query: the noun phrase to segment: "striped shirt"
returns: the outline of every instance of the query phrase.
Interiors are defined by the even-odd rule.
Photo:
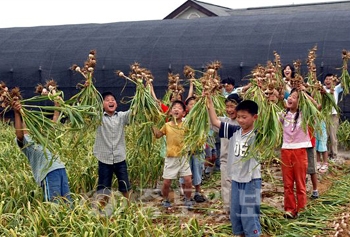
[[[49,173],[54,170],[58,169],[65,168],[64,164],[60,161],[59,157],[53,158],[52,154],[46,149],[46,156],[42,146],[38,144],[35,144],[31,137],[27,134],[25,134],[22,143],[16,139],[17,143],[21,147],[22,151],[27,157],[32,170],[33,175],[36,182],[38,186],[41,186],[41,182],[47,175]]]
[[[227,161],[226,162],[227,164],[228,154],[229,140],[226,138],[221,138],[220,141],[220,161],[223,160]],[[222,122],[234,125],[238,125],[238,122],[235,120],[230,119],[232,118],[226,117],[219,117],[219,120]]]
[[[121,162],[126,159],[126,151],[125,134],[124,127],[128,124],[129,118],[130,110],[124,112],[116,112],[111,116],[104,112],[102,120],[102,124],[97,129],[93,152],[96,158],[101,162],[107,164],[112,164]]]

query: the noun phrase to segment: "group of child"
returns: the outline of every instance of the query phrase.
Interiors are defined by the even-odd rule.
[[[125,138],[124,129],[129,120],[130,110],[123,112],[116,112],[117,104],[115,96],[110,92],[102,93],[103,101],[103,108],[104,110],[101,124],[97,129],[95,142],[93,152],[98,161],[98,178],[97,193],[106,194],[103,196],[108,198],[112,183],[113,174],[117,175],[118,183],[118,190],[127,198],[129,198],[131,187],[128,176],[126,158]],[[58,202],[62,198],[67,202],[72,202],[67,175],[64,164],[60,160],[59,156],[55,156],[48,150],[41,145],[35,143],[31,138],[22,119],[20,112],[22,108],[21,104],[19,100],[15,100],[12,106],[14,110],[14,122],[16,134],[16,142],[28,159],[36,182],[43,189],[44,201]],[[54,111],[52,120],[56,123],[59,116],[59,111]],[[55,101],[55,106],[60,106]],[[104,202],[109,201],[105,198],[104,198]]]
[[[254,123],[258,117],[258,105],[252,100],[242,100],[234,93],[227,96],[225,100],[226,110],[226,117],[217,117],[210,95],[206,95],[210,101],[208,111],[211,123],[221,137],[220,158],[221,182],[221,192],[225,210],[229,213],[234,235],[243,236],[261,236],[261,229],[259,220],[261,197],[261,166],[255,157],[247,157],[247,150],[255,139]],[[307,148],[313,147],[309,134],[302,129],[301,122],[303,114],[299,110],[299,94],[298,89],[292,88],[286,100],[286,111],[280,118],[283,128],[283,141],[281,149],[281,163],[284,188],[284,206],[286,218],[295,218],[305,207],[307,202],[305,177],[308,171],[308,155]],[[171,204],[168,197],[172,180],[181,177],[185,196],[185,205],[190,211],[193,207],[191,195],[192,183],[195,187],[195,198],[197,202],[205,201],[204,197],[200,195],[203,153],[190,154],[190,160],[182,152],[184,135],[183,120],[187,112],[195,102],[195,97],[189,97],[186,101],[187,106],[180,100],[176,99],[172,101],[168,113],[173,117],[160,129],[154,128],[154,135],[158,138],[166,135],[166,156],[164,160],[162,195],[163,195],[163,206],[169,208]],[[94,147],[94,154],[98,160],[98,191],[111,189],[113,173],[117,175],[119,191],[128,199],[131,188],[127,170],[124,128],[127,124],[130,111],[122,112],[117,112],[117,103],[115,97],[111,92],[102,94],[104,112],[101,125],[98,127]],[[47,201],[60,197],[65,197],[67,201],[71,200],[67,176],[63,165],[57,157],[51,164],[44,155],[43,148],[34,144],[24,132],[20,112],[21,104],[16,101],[13,107],[15,111],[15,125],[18,144],[29,159],[36,182],[42,187]],[[327,165],[326,141],[317,134],[316,150],[322,155],[324,160],[323,164],[318,165],[317,169],[324,171]],[[333,157],[337,154],[336,145],[333,145]],[[318,193],[313,193],[314,198],[318,197]],[[296,184],[296,196],[294,192],[294,184]],[[54,120],[58,117],[55,111]],[[333,125],[336,125],[336,118]],[[327,133],[322,133],[323,137]]]

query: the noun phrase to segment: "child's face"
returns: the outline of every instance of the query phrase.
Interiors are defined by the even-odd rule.
[[[183,118],[185,114],[185,112],[182,106],[181,105],[176,103],[176,104],[173,105],[171,109],[171,115],[175,118],[173,119],[179,120]]]
[[[236,120],[243,130],[243,131],[250,130],[254,127],[254,123],[257,118],[257,117],[256,113],[255,115],[250,114],[248,111],[244,110],[241,110],[237,111],[237,116]]]
[[[232,84],[230,84],[226,83],[224,86],[226,92],[229,93],[233,91],[234,87]]]
[[[186,108],[187,106],[187,110],[188,112],[192,109],[196,102],[195,100],[190,100],[187,105]]]
[[[236,104],[230,101],[228,101],[225,103],[226,109],[226,113],[229,118],[233,120],[236,119],[237,115],[237,113],[235,109],[236,109]]]
[[[324,81],[324,84],[328,90],[329,89],[332,87],[333,81],[332,79],[334,78],[331,76],[327,76]]]
[[[297,109],[298,107],[298,102],[299,96],[297,91],[294,91],[294,92],[290,94],[287,100],[287,102],[286,107],[291,110],[293,111]]]
[[[107,95],[103,101],[103,107],[105,112],[110,114],[114,113],[117,107],[117,103],[113,96],[109,95],[108,96]]]
[[[291,77],[292,71],[290,67],[288,66],[283,70],[285,71],[283,71],[285,76],[287,77]]]

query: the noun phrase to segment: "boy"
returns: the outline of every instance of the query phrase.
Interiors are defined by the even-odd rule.
[[[98,161],[98,181],[97,192],[100,193],[106,191],[108,195],[111,189],[113,173],[117,176],[118,182],[118,190],[122,193],[124,197],[129,198],[129,192],[131,189],[128,176],[126,158],[126,151],[124,127],[128,124],[130,110],[123,112],[116,112],[117,104],[115,96],[110,92],[106,92],[102,94],[104,111],[102,119],[102,123],[97,129],[93,152]],[[109,200],[106,196],[104,200]]]
[[[228,176],[227,172],[228,150],[229,140],[226,138],[220,138],[220,160],[221,182],[221,195],[223,202],[224,208],[224,212],[228,214],[230,213],[231,190],[231,177]],[[231,94],[225,99],[225,103],[226,117],[219,117],[220,121],[235,125],[239,125],[236,120],[237,115],[236,108],[237,105],[241,100],[237,94]]]
[[[205,155],[203,150],[199,150],[193,154],[190,154],[190,160],[189,158],[190,167],[192,174],[192,183],[195,188],[195,193],[193,198],[197,204],[198,203],[205,202],[206,200],[204,196],[201,193],[202,174],[203,168],[203,162],[205,158]],[[196,97],[192,96],[193,97],[190,97],[185,101],[186,105],[187,113],[189,113],[191,109],[192,109],[196,102]],[[185,186],[183,178],[180,178],[179,182],[180,182],[182,190],[181,191],[185,189]]]
[[[170,108],[170,112],[173,118],[170,122],[167,122],[159,131],[157,128],[153,128],[154,133],[156,138],[159,138],[165,135],[166,137],[166,155],[163,173],[163,182],[162,193],[164,200],[162,204],[165,208],[170,208],[171,204],[168,198],[172,178],[176,180],[178,173],[180,177],[183,177],[185,189],[184,191],[185,197],[185,205],[190,211],[193,207],[191,199],[191,177],[192,173],[189,165],[188,158],[181,155],[183,149],[184,133],[183,124],[182,120],[186,113],[186,108],[185,104],[181,101],[175,100],[172,104]]]
[[[63,197],[67,201],[71,202],[70,191],[67,175],[64,164],[60,161],[59,157],[53,157],[52,153],[46,149],[45,153],[42,146],[34,143],[29,134],[27,134],[25,126],[22,121],[20,111],[22,107],[18,100],[13,103],[14,115],[14,121],[16,133],[16,140],[18,145],[27,157],[32,170],[33,175],[36,182],[43,189],[44,201],[48,201],[57,203],[59,197]],[[59,115],[59,111],[54,111],[53,120],[55,123],[57,120]]]
[[[327,127],[327,132],[329,136],[330,140],[329,156],[335,161],[338,162],[337,158],[338,148],[338,143],[337,136],[336,136],[339,125],[339,115],[334,107],[332,110],[331,118],[331,122]],[[331,74],[326,74],[324,80],[324,88],[327,93],[329,93],[333,94],[335,103],[338,104],[339,98],[340,93],[344,91],[340,82],[337,86],[333,76],[335,75]]]
[[[220,121],[216,115],[212,100],[210,98],[209,107],[209,114],[212,125],[219,128],[219,136],[229,139],[228,156],[228,176],[232,179],[231,192],[231,199],[230,218],[232,226],[233,235],[250,237],[253,236],[260,236],[261,232],[261,228],[259,219],[261,198],[260,194],[261,188],[261,178],[260,165],[256,159],[252,158],[248,158],[246,152],[249,146],[253,144],[255,138],[254,127],[254,122],[258,116],[258,105],[254,102],[250,100],[245,100],[238,104],[236,108],[237,116],[236,120],[240,126],[228,124]]]

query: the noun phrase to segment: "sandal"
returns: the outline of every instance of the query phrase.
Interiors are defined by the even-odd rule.
[[[324,163],[319,170],[319,172],[324,173],[328,171],[328,163]]]
[[[321,162],[317,162],[317,167],[316,167],[318,171],[320,169],[322,165],[321,166]]]

